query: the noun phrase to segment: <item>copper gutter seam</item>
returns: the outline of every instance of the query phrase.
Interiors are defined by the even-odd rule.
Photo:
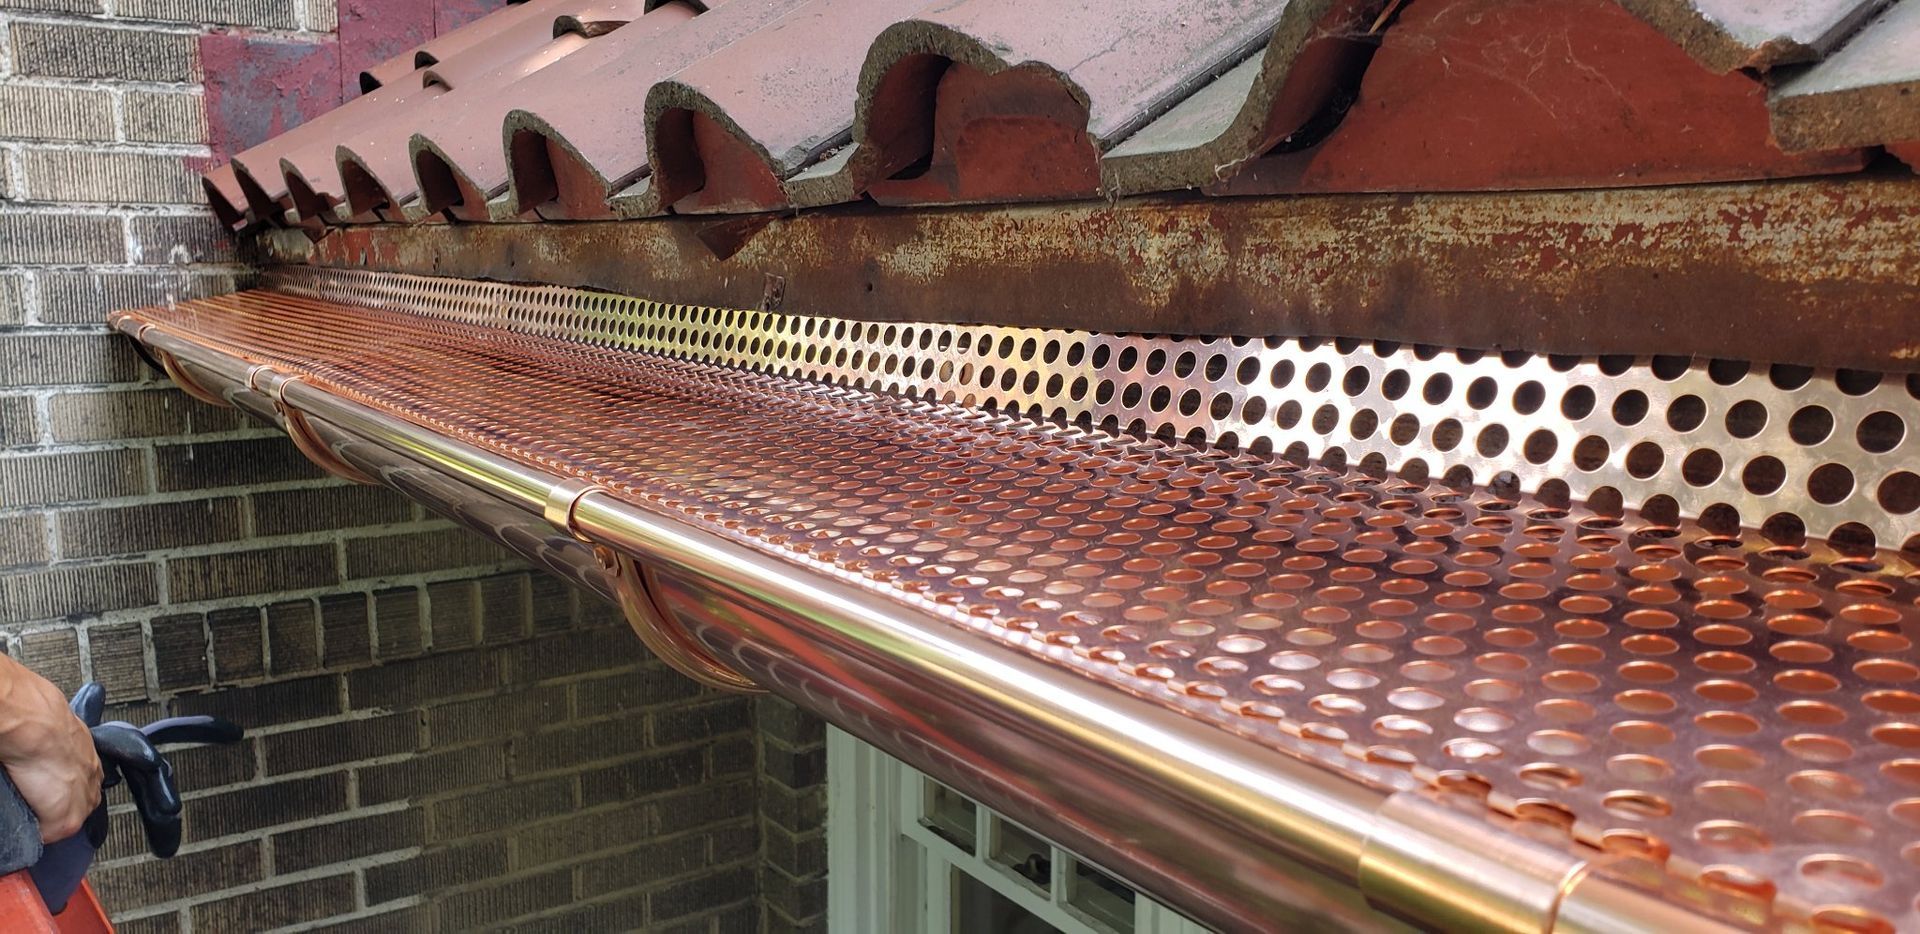
[[[591,547],[553,531],[547,524],[514,505],[486,495],[465,484],[449,479],[428,467],[318,419],[308,419],[318,439],[341,460],[435,512],[508,547],[539,568],[590,591],[610,603],[615,601],[614,588]],[[256,394],[236,389],[236,401],[252,399],[264,403]]]
[[[128,313],[123,311],[111,313],[108,319],[109,327],[121,330],[130,337],[137,352],[160,370],[190,397],[216,407],[232,407],[231,403],[221,394],[203,385],[182,367],[171,354],[148,346],[142,335],[155,325],[141,321]]]
[[[1296,909],[1274,885],[1298,884],[1302,868],[1317,868],[1358,889],[1370,905],[1434,928],[1515,931],[1612,931],[1718,927],[1693,913],[1600,877],[1591,861],[1489,826],[1483,812],[1460,812],[1420,791],[1387,792],[1243,741],[988,642],[967,638],[943,621],[864,591],[845,579],[794,565],[616,499],[599,487],[554,476],[450,439],[123,313],[113,326],[153,349],[251,391],[279,397],[282,411],[299,412],[319,446],[341,463],[342,439],[364,443],[454,481],[473,496],[504,504],[633,564],[640,559],[663,575],[685,575],[770,615],[739,614],[737,630],[708,625],[686,631],[699,645],[746,668],[818,714],[1101,861],[1198,918],[1232,931],[1268,928],[1277,911]],[[1154,802],[1160,814],[1100,809],[1104,793],[1117,799]],[[1195,858],[1226,846],[1231,863]],[[1093,787],[1053,778],[1053,773],[1085,778]],[[936,757],[925,744],[959,744]],[[825,659],[833,670],[806,670]],[[337,436],[328,443],[313,424]]]

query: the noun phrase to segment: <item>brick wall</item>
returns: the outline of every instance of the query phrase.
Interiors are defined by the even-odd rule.
[[[316,471],[277,432],[191,400],[145,369],[101,324],[107,311],[232,289],[249,277],[245,260],[207,218],[192,169],[353,94],[357,70],[497,5],[483,0],[343,0],[337,13],[331,0],[0,0],[0,646],[70,689],[85,678],[104,682],[119,714],[138,720],[187,710],[223,713],[253,730],[240,747],[182,752],[177,765],[189,798],[185,846],[171,862],[142,857],[138,830],[123,806],[94,881],[126,932],[279,928],[455,930],[510,924],[527,929],[820,930],[824,899],[823,748],[818,724],[778,700],[725,697],[698,690],[649,659],[612,613],[387,491],[345,485]],[[299,74],[300,82],[257,80],[269,68]]]

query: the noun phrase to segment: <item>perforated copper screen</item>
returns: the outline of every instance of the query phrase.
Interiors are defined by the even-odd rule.
[[[1920,575],[1898,554],[1848,558],[1821,545],[1778,547],[1755,533],[1713,534],[1690,523],[1663,524],[1237,454],[1083,431],[967,408],[606,348],[441,318],[257,292],[146,312],[152,321],[244,357],[302,372],[326,388],[472,443],[593,482],[759,548],[860,573],[871,587],[1036,655],[1272,746],[1328,762],[1367,782],[1485,785],[1494,808],[1570,830],[1585,842],[1667,858],[1670,871],[1722,895],[1833,923],[1920,925],[1920,657],[1912,643]]]
[[[395,309],[544,336],[1137,433],[1283,453],[1292,458],[1496,486],[1498,480],[1551,500],[1615,501],[1658,517],[1698,516],[1712,528],[1767,527],[1777,541],[1807,534],[1893,548],[1920,539],[1920,470],[1911,456],[1920,427],[1920,378],[1669,358],[1583,358],[1462,352],[1357,341],[1191,339],[978,325],[900,324],[668,304],[576,290],[297,267],[276,274],[275,288],[335,301]]]

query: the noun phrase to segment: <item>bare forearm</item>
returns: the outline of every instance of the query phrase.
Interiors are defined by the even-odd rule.
[[[76,832],[100,795],[101,770],[88,730],[67,707],[66,699],[54,685],[11,658],[0,654],[0,762],[41,822],[43,838],[51,842]]]

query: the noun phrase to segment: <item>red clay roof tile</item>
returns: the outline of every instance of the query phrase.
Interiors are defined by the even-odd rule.
[[[626,15],[638,14],[624,26],[590,39],[574,31],[552,38],[550,45],[526,61],[511,63],[490,73],[485,79],[454,90],[433,113],[413,122],[411,134],[382,138],[377,174],[393,189],[419,193],[424,210],[444,210],[464,220],[507,220],[525,212],[494,201],[508,186],[508,167],[502,127],[511,110],[530,100],[569,100],[575,97],[586,73],[631,54],[697,18],[695,7],[683,2],[656,4],[630,0]],[[373,169],[370,154],[355,148]]]
[[[514,34],[501,34],[496,51],[489,42],[460,57],[421,70],[419,81],[440,91],[427,106],[395,115],[392,121],[366,125],[339,143],[338,159],[352,209],[361,214],[378,202],[405,207],[420,193],[427,192],[426,211],[454,208],[457,215],[470,220],[494,220],[487,203],[504,183],[504,158],[501,154],[500,124],[511,105],[548,69],[572,65],[577,54],[585,66],[618,55],[621,50],[692,17],[692,11],[677,3],[644,15],[642,0],[584,6],[576,0],[535,0],[541,16],[527,22]],[[585,10],[599,23],[624,15],[634,19],[624,27],[593,38],[568,30],[555,35],[554,25],[559,17]],[[491,186],[463,188],[465,177],[445,171],[442,163],[452,161],[467,170],[489,157],[500,166],[500,182]],[[421,175],[420,138],[431,140],[430,147],[458,139],[461,145],[434,154]]]
[[[241,230],[253,223],[244,194],[240,187],[233,167],[229,164],[212,169],[203,175],[202,184],[210,207],[219,222],[230,230]]]
[[[1611,0],[1419,0],[1402,10],[1368,67],[1356,103],[1324,143],[1299,153],[1272,157],[1220,187],[1223,192],[1502,190],[1674,184],[1857,171],[1867,160],[1857,148],[1790,156],[1771,144],[1764,87],[1743,73],[1713,74]]]
[[[564,96],[556,82],[525,88],[505,120],[513,204],[520,212],[537,209],[544,218],[611,217],[607,199],[645,176],[649,168],[645,108],[648,91],[657,83],[718,50],[727,47],[801,5],[801,0],[730,0],[587,72],[575,72]]]
[[[1248,0],[1130,0],[1098,6],[1061,6],[1048,22],[1037,21],[1030,6],[1013,0],[950,0],[887,29],[875,41],[864,66],[854,135],[861,148],[850,166],[877,199],[919,202],[993,201],[1092,196],[1099,192],[1099,155],[1265,45],[1288,4]]]
[[[422,67],[465,55],[477,45],[497,34],[519,31],[551,21],[553,4],[511,0],[508,6],[435,37],[362,72],[359,89],[364,92],[393,83]]]
[[[1288,0],[1266,49],[1197,92],[1107,153],[1102,164],[1105,191],[1119,195],[1197,187],[1215,183],[1239,170],[1249,160],[1263,154],[1339,104],[1368,64],[1386,23],[1387,0]]]
[[[404,105],[420,101],[420,85],[408,82],[418,71],[410,67],[402,77],[296,127],[234,157],[235,168],[259,197],[300,209],[291,202],[291,188],[287,183],[283,160],[292,162],[300,170],[295,173],[309,207],[341,199],[333,155],[344,129],[405,111]],[[388,65],[405,61],[427,48],[450,54],[465,53],[476,59],[495,59],[514,55],[520,48],[548,41],[548,34],[538,25],[543,18],[550,23],[556,8],[567,9],[572,5],[552,0],[510,6],[498,15],[483,18],[390,61]],[[263,219],[278,222],[277,214]]]
[[[651,213],[669,206],[684,212],[759,211],[795,204],[783,183],[828,150],[849,143],[861,64],[868,47],[882,30],[923,6],[923,0],[812,0],[743,38],[651,87],[644,110],[653,183],[620,211],[627,216]]]
[[[1853,35],[1887,0],[1367,0],[1061,0],[1042,9],[1008,0],[535,0],[503,10],[378,66],[385,86],[251,150],[208,177],[207,191],[224,224],[286,223],[285,209],[331,222],[541,219],[768,211],[868,198],[887,204],[1031,201],[1199,188],[1215,193],[1371,189],[1420,190],[1673,183],[1858,169],[1864,146],[1890,145],[1909,158],[1920,143],[1919,0],[1896,5]],[[1763,105],[1771,81],[1727,73],[1825,57],[1773,89],[1770,125]],[[1503,56],[1525,53],[1544,69],[1503,83]],[[1470,7],[1478,23],[1447,19]]]

